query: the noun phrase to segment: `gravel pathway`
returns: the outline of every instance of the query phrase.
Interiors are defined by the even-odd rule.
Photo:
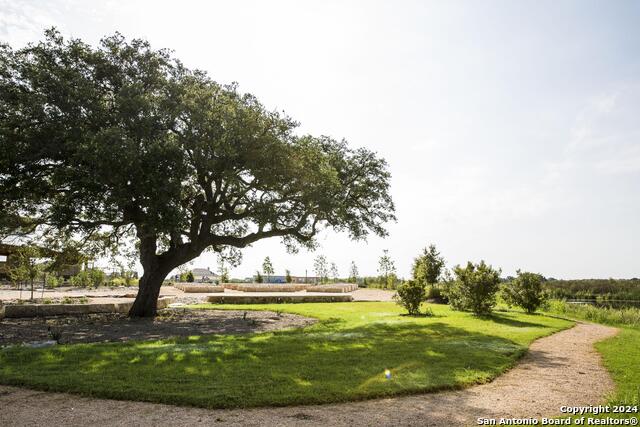
[[[442,426],[475,425],[477,417],[523,417],[558,416],[560,405],[578,406],[601,403],[614,386],[609,374],[601,365],[599,355],[593,347],[593,343],[615,335],[617,329],[594,324],[579,323],[576,327],[536,341],[517,366],[491,383],[472,387],[464,390],[331,405],[235,410],[208,410],[147,403],[85,398],[66,394],[40,392],[0,385],[0,426],[72,426],[89,425],[112,426],[147,426],[156,425],[179,426],[209,425],[232,426],[330,426],[336,425],[361,426]]]

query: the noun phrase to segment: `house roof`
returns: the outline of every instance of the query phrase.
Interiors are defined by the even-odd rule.
[[[195,268],[191,270],[191,271],[193,275],[202,276],[216,276],[216,274],[208,269],[209,268]]]

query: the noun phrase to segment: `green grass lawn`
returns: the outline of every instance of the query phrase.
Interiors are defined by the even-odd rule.
[[[595,347],[602,354],[605,367],[609,370],[617,386],[616,394],[611,397],[610,404],[615,404],[640,405],[640,328],[636,327],[621,327],[618,335],[612,338],[596,343]],[[633,416],[638,416],[638,414],[633,414]]]
[[[441,306],[431,305],[436,317],[407,317],[393,302],[229,306],[207,305],[200,308],[260,309],[289,312],[319,318],[319,323],[306,328],[269,333],[229,336],[218,335],[149,342],[65,345],[36,350],[17,347],[0,350],[0,383],[112,398],[192,405],[213,408],[282,405],[335,402],[462,387],[492,379],[513,365],[533,340],[571,326],[573,322],[549,317],[512,312],[499,312],[490,318],[482,319]],[[388,381],[383,374],[385,369],[391,369],[392,378]]]

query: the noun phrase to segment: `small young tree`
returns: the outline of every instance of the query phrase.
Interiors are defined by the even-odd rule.
[[[398,286],[397,292],[393,297],[397,304],[405,308],[409,315],[416,315],[420,314],[420,305],[426,299],[426,293],[425,286],[418,282],[410,280]]]
[[[396,270],[395,265],[393,261],[388,254],[388,249],[383,250],[383,255],[379,259],[379,263],[378,272],[384,287],[394,287],[389,285],[389,279],[391,275],[395,275]],[[392,282],[395,282],[395,277],[392,277]]]
[[[314,261],[314,270],[316,275],[319,279],[321,283],[325,282],[328,276],[328,266],[326,257],[323,255],[318,255]]]
[[[12,255],[7,267],[7,273],[12,282],[21,284],[25,282],[30,282],[30,299],[33,300],[34,296],[34,281],[43,271],[43,265],[37,263],[37,259],[41,257],[41,251],[37,247],[28,245],[18,248]]]
[[[350,267],[349,282],[353,283],[357,283],[358,273],[358,269],[354,261],[352,261]]]
[[[229,280],[229,275],[228,270],[226,266],[225,259],[220,253],[217,258],[218,264],[218,268],[219,282],[222,283],[227,283]]]
[[[434,286],[439,280],[446,262],[437,250],[435,245],[432,244],[423,249],[423,253],[415,259],[412,268],[413,279],[425,285]]]
[[[270,259],[268,256],[264,259],[262,267],[264,273],[267,277],[267,282],[270,282],[270,276],[274,274],[274,269]]]
[[[523,308],[526,312],[531,313],[535,312],[546,300],[547,296],[542,287],[543,277],[539,274],[517,270],[517,277],[503,285],[501,294],[505,302],[510,306],[517,306]]]
[[[468,262],[465,268],[458,266],[454,267],[455,280],[446,288],[446,295],[452,308],[457,310],[470,311],[477,315],[485,315],[491,312],[496,303],[496,294],[499,288],[499,281],[500,269],[496,270],[482,260],[479,264],[475,264]]]
[[[227,283],[230,281],[228,269],[225,268],[222,274],[221,276],[220,274],[219,283],[222,284]]]
[[[287,270],[285,270],[285,279],[286,283],[290,283],[292,282],[292,278],[290,274],[290,272],[287,268]]]
[[[195,279],[192,271],[188,271],[186,274],[186,281],[189,282],[194,282]]]
[[[334,283],[336,283],[338,280],[338,275],[339,275],[337,266],[335,262],[331,262],[330,270],[330,274]]]
[[[256,271],[256,283],[263,283],[263,279],[262,276],[259,271]]]
[[[178,270],[179,282],[186,282],[187,280],[187,275],[191,268],[193,263],[189,262],[191,263],[186,263],[182,265],[181,265],[176,269]]]

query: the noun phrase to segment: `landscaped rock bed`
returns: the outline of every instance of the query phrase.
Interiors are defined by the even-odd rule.
[[[45,318],[7,318],[0,320],[0,346],[23,343],[28,343],[51,340],[56,340],[60,343],[117,342],[132,340],[155,340],[173,337],[214,334],[235,334],[270,331],[293,327],[301,327],[313,324],[317,320],[292,314],[263,311],[225,310],[197,310],[178,308],[162,309],[156,319],[130,319],[122,314],[111,313],[76,316],[61,316]]]

